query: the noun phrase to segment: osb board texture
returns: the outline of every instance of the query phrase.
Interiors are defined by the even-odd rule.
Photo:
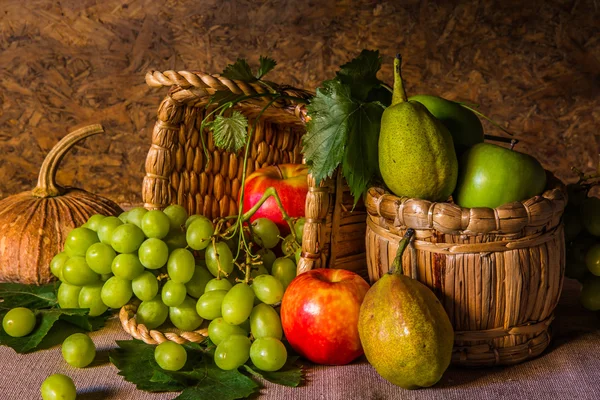
[[[108,134],[87,139],[65,158],[57,178],[60,184],[77,186],[124,203],[140,203],[145,157],[149,148],[156,109],[167,90],[148,89],[143,80],[146,70],[200,70],[216,74],[239,56],[256,65],[259,55],[269,55],[280,63],[268,79],[314,90],[322,81],[332,77],[338,67],[365,49],[379,49],[385,58],[380,77],[391,84],[393,56],[400,51],[404,59],[404,75],[408,94],[427,93],[480,104],[480,110],[516,134],[521,141],[517,149],[532,154],[563,180],[572,181],[571,165],[590,172],[598,162],[600,115],[598,96],[600,77],[600,5],[596,0],[564,1],[336,1],[246,1],[60,0],[1,0],[0,11],[0,198],[33,187],[44,155],[67,132],[89,123],[102,123]],[[499,135],[503,133],[485,121],[486,132]]]

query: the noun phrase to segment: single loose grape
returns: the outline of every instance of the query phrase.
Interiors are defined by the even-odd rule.
[[[166,207],[163,211],[168,217],[170,221],[170,230],[180,230],[185,223],[188,217],[188,214],[185,208],[177,204],[173,204]]]
[[[178,306],[183,303],[185,299],[187,294],[185,286],[183,283],[172,281],[174,280],[168,280],[164,285],[161,292],[161,298],[164,304],[169,307],[173,307]]]
[[[111,268],[113,260],[116,256],[116,252],[111,246],[104,243],[99,242],[94,244],[89,247],[87,251],[85,256],[86,262],[91,269],[95,272],[99,274],[106,274],[111,273]]]
[[[98,222],[97,234],[101,242],[111,246],[111,240],[112,234],[115,228],[123,224],[123,223],[118,217],[112,216],[108,216]]]
[[[255,296],[253,290],[246,283],[242,282],[232,287],[227,293],[223,299],[221,310],[222,315],[225,321],[231,324],[237,325],[248,319],[251,313]]]
[[[136,207],[128,211],[128,215],[127,218],[128,222],[135,225],[139,228],[141,229],[142,227],[142,219],[144,215],[149,211],[142,207]]]
[[[96,349],[94,343],[86,334],[80,333],[75,333],[66,338],[63,342],[61,350],[64,360],[70,365],[79,368],[87,367],[94,359],[96,355]]]
[[[140,246],[138,253],[139,260],[145,268],[152,269],[154,270],[163,267],[167,262],[169,255],[169,249],[166,243],[160,239],[152,238],[147,238]]]
[[[251,332],[254,338],[269,337],[273,337],[278,339],[282,339],[283,331],[279,314],[277,312],[272,306],[262,303],[255,306],[253,309],[249,319]]]
[[[254,235],[253,240],[259,245],[265,248],[271,249],[275,247],[279,241],[279,237],[280,233],[279,229],[274,222],[267,218],[257,218],[252,224],[252,230]]]
[[[137,298],[143,301],[153,299],[157,295],[159,287],[157,277],[149,271],[145,271],[137,277],[132,280],[132,288],[133,292]]]
[[[101,292],[101,298],[104,304],[111,308],[116,309],[121,307],[128,303],[133,294],[131,281],[115,276],[113,276],[106,281],[103,286]]]
[[[251,343],[248,337],[234,334],[222,341],[217,347],[214,354],[214,360],[216,365],[223,370],[231,370],[236,369],[245,363],[249,359]]]
[[[234,263],[233,254],[225,242],[217,242],[213,245],[212,243],[206,250],[205,259],[208,270],[216,277],[222,277],[228,275],[233,271]],[[223,273],[219,274],[219,269]]]
[[[52,274],[56,277],[62,280],[62,270],[64,265],[69,258],[69,256],[65,253],[67,252],[60,252],[55,255],[52,259],[50,263],[50,269]]]
[[[273,265],[272,271],[272,275],[278,279],[282,284],[285,290],[290,283],[296,276],[297,271],[296,266],[292,260],[288,258],[281,257],[276,259]]]
[[[263,337],[255,340],[252,344],[250,350],[250,357],[253,364],[258,368],[264,371],[276,371],[282,368],[285,364],[287,360],[287,351],[284,344],[278,339],[271,337]]]
[[[192,331],[198,328],[203,323],[203,318],[199,316],[196,310],[196,300],[188,296],[187,296],[179,306],[169,308],[169,318],[173,325],[179,329],[185,331]]]
[[[113,275],[128,280],[132,280],[137,277],[144,272],[144,267],[136,254],[118,254],[113,260],[111,268]]]
[[[211,321],[208,327],[208,334],[210,339],[215,345],[219,345],[222,341],[229,337],[233,335],[237,335],[248,336],[248,333],[245,329],[238,325],[234,325],[227,323],[221,316]]]
[[[225,296],[227,292],[223,290],[217,290],[213,291],[206,292],[198,299],[196,307],[197,312],[203,319],[210,320],[214,320],[214,319],[222,316],[222,303]]]
[[[253,279],[252,288],[257,298],[264,303],[272,305],[280,302],[283,296],[284,290],[283,286],[279,279],[271,275],[262,274]]]
[[[138,250],[140,246],[145,239],[144,232],[138,227],[136,225],[127,223],[116,227],[112,232],[110,242],[114,250],[120,253],[132,253]]]
[[[142,218],[142,229],[146,237],[151,238],[156,238],[161,239],[165,237],[169,233],[170,227],[170,221],[168,216],[163,212],[159,210],[149,210]]]
[[[99,222],[105,218],[105,216],[100,214],[95,214],[91,216],[90,216],[84,225],[89,229],[93,231],[97,232],[99,226]]]
[[[71,378],[62,374],[53,374],[44,380],[40,388],[40,392],[43,400],[76,400],[76,388]]]
[[[139,324],[144,324],[149,329],[155,329],[164,323],[168,317],[169,309],[162,301],[159,295],[151,300],[141,302],[136,313],[136,319]]]
[[[175,249],[169,256],[167,263],[167,269],[169,277],[176,282],[185,283],[192,279],[195,269],[195,260],[193,255],[188,249]]]
[[[86,262],[85,257],[81,256],[75,256],[69,258],[64,264],[62,272],[63,280],[70,284],[78,286],[82,286],[91,284],[100,280],[100,276],[89,267]]]
[[[77,286],[62,282],[59,287],[57,293],[57,297],[60,308],[66,309],[69,308],[79,308],[79,294],[82,288],[81,286]]]
[[[32,310],[24,307],[17,307],[9,310],[5,315],[2,322],[2,327],[6,334],[13,337],[22,337],[31,333],[35,327],[36,323],[36,317]]]
[[[205,291],[206,286],[209,281],[213,278],[212,274],[207,270],[205,266],[201,265],[196,265],[194,273],[192,277],[189,281],[185,283],[187,293],[191,296],[195,298],[199,298]]]
[[[186,232],[186,239],[188,244],[192,249],[197,250],[202,250],[208,247],[211,242],[211,238],[214,233],[214,226],[212,222],[207,218],[203,216],[198,216],[188,225]]]
[[[155,349],[154,356],[156,362],[162,369],[170,371],[177,371],[184,367],[187,360],[187,353],[184,347],[176,342],[166,341],[157,346]]]
[[[79,292],[78,300],[78,304],[79,308],[89,308],[89,316],[98,316],[104,313],[108,308],[103,302],[101,296],[101,291],[103,286],[103,282],[98,282],[88,286],[83,286]]]
[[[233,286],[233,285],[229,280],[225,279],[222,279],[214,278],[207,282],[205,289],[205,292],[216,290],[222,290],[229,291]]]

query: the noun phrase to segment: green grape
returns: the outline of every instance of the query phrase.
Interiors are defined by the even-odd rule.
[[[264,303],[271,305],[280,302],[283,296],[284,290],[283,286],[279,279],[271,275],[265,275],[261,275],[254,278],[252,285],[252,288],[256,297]]]
[[[184,232],[180,231],[170,231],[168,235],[163,239],[167,245],[170,252],[174,251],[175,249],[182,248],[187,248],[186,236]]]
[[[136,207],[128,211],[128,222],[137,226],[137,227],[141,229],[142,227],[142,219],[144,215],[149,211],[142,207]]]
[[[127,223],[129,224],[124,224],[117,227],[113,230],[110,241],[114,250],[120,253],[132,253],[138,250],[145,238],[144,234],[140,228],[135,225]]]
[[[89,229],[83,227],[79,227],[71,230],[68,234],[65,241],[64,246],[65,251],[69,257],[80,256],[85,256],[87,249],[93,244],[99,241],[98,236],[95,232]]]
[[[188,214],[185,208],[177,204],[173,204],[166,207],[163,211],[166,214],[170,221],[170,230],[181,230],[181,228],[185,223],[188,217]]]
[[[162,369],[169,371],[177,371],[184,367],[187,360],[187,353],[184,347],[176,342],[166,341],[155,347],[154,356],[155,360]]]
[[[287,288],[290,283],[296,276],[297,271],[296,266],[292,260],[288,258],[281,257],[276,259],[273,265],[272,271],[272,275],[278,279],[282,283],[284,290]]]
[[[89,229],[93,231],[97,232],[99,225],[100,221],[104,219],[106,217],[103,215],[99,214],[95,214],[91,216],[90,216],[87,221],[84,225]]]
[[[62,280],[62,270],[65,263],[68,260],[69,256],[64,252],[60,252],[53,257],[50,263],[50,269],[53,275],[61,280]]]
[[[205,259],[208,270],[216,277],[219,277],[219,265],[221,270],[225,275],[229,275],[233,271],[234,263],[233,254],[225,242],[217,242],[213,245],[212,243],[206,250]]]
[[[111,268],[113,275],[130,281],[137,277],[144,272],[144,268],[136,254],[118,254],[113,260]]]
[[[295,252],[294,255],[294,257],[296,265],[298,265],[298,261],[299,262],[302,255],[302,248],[299,247]]]
[[[102,282],[106,282],[109,279],[114,276],[112,273],[108,273],[106,274],[102,274],[101,273],[100,278]]]
[[[255,340],[252,344],[250,350],[250,359],[255,366],[261,370],[266,371],[276,371],[282,368],[285,364],[287,360],[287,351],[285,345],[278,339],[271,337],[263,337]]]
[[[196,310],[199,316],[207,320],[213,320],[217,318],[222,316],[222,303],[225,296],[227,292],[223,290],[217,290],[213,291],[205,292],[198,300],[196,306]]]
[[[237,325],[238,326],[242,328],[247,333],[249,333],[251,330],[250,323],[250,319],[248,319],[242,323]]]
[[[167,262],[169,255],[169,250],[167,244],[162,240],[154,238],[149,238],[142,243],[138,251],[138,256],[141,263],[146,268],[155,270],[164,266]]]
[[[111,308],[116,309],[121,307],[128,303],[133,294],[131,281],[115,276],[113,276],[106,281],[103,286],[101,292],[101,298],[104,304]]]
[[[596,276],[600,276],[600,244],[596,244],[591,246],[586,253],[585,257],[585,261],[587,268],[592,274]]]
[[[116,227],[122,225],[123,223],[118,217],[112,216],[108,216],[101,220],[98,224],[97,233],[99,238],[101,242],[106,244],[111,245],[110,241],[114,230]]]
[[[299,244],[302,244],[302,241],[305,224],[306,221],[304,217],[302,217],[295,221],[294,226],[294,232],[296,236],[296,239]]]
[[[277,312],[272,306],[263,303],[255,306],[253,309],[249,319],[251,332],[254,338],[271,337],[281,339],[283,334],[282,326],[279,314]]]
[[[142,225],[141,227],[146,237],[151,238],[156,238],[161,239],[165,237],[169,233],[170,229],[170,221],[168,216],[163,212],[159,210],[149,210],[142,218]]]
[[[233,284],[228,280],[226,279],[222,279],[214,278],[207,282],[205,289],[205,292],[207,292],[215,290],[222,290],[229,291],[233,286]]]
[[[197,214],[193,214],[188,217],[185,222],[185,225],[186,231],[192,222],[193,222],[197,219],[202,217],[203,219],[204,217],[204,216]]]
[[[212,274],[207,270],[205,266],[201,265],[196,265],[193,276],[189,281],[185,283],[186,290],[189,295],[195,298],[199,298],[205,291],[206,286],[209,281],[213,278]]]
[[[141,302],[136,313],[136,319],[139,324],[144,324],[149,329],[155,329],[164,323],[168,317],[169,309],[162,301],[159,295],[156,295],[153,299]]]
[[[61,350],[64,360],[70,365],[74,367],[81,368],[88,366],[94,359],[96,355],[96,349],[94,343],[86,334],[80,333],[75,333],[66,338],[63,342]]]
[[[89,308],[89,316],[98,316],[104,313],[108,308],[103,302],[101,296],[101,292],[103,285],[102,281],[88,286],[83,286],[79,292],[78,301],[78,308]]]
[[[294,253],[299,247],[299,245],[292,234],[288,234],[281,243],[281,247],[282,253],[286,256],[288,256]]]
[[[237,284],[230,289],[225,296],[222,302],[221,311],[223,317],[225,321],[231,324],[237,325],[249,318],[253,307],[254,297],[254,292],[247,284],[242,282]]]
[[[210,339],[215,345],[219,345],[222,341],[231,336],[234,335],[248,336],[248,332],[238,325],[233,325],[225,322],[223,318],[219,317],[211,321],[208,327],[208,334]]]
[[[125,211],[120,214],[119,214],[118,218],[125,224],[128,223],[128,217],[129,211]]]
[[[33,311],[24,307],[16,307],[18,308],[13,308],[8,311],[3,318],[2,326],[5,333],[12,337],[22,337],[31,333],[35,327],[36,323],[36,317]]]
[[[167,263],[167,271],[170,278],[175,282],[186,283],[191,279],[195,271],[195,260],[193,255],[188,249],[175,249],[169,256]]]
[[[149,271],[145,271],[137,277],[132,280],[132,290],[136,297],[143,301],[152,299],[157,295],[159,287],[158,286],[158,281],[156,277],[153,273]]]
[[[111,268],[113,261],[116,256],[116,252],[111,246],[104,243],[99,242],[94,244],[89,247],[86,253],[85,258],[88,265],[93,271],[99,274],[108,274],[112,272]]]
[[[187,295],[185,285],[182,283],[176,282],[172,280],[168,280],[164,285],[161,291],[161,298],[164,304],[170,307],[174,307],[178,306],[183,303]]]
[[[179,329],[185,331],[192,331],[198,328],[203,323],[203,318],[199,316],[196,310],[196,300],[188,296],[187,295],[183,302],[178,306],[169,308],[169,318],[173,325]]]
[[[66,309],[67,308],[79,308],[79,294],[82,288],[81,286],[77,286],[62,282],[59,287],[57,293],[57,297],[60,308]]]
[[[257,218],[252,224],[252,230],[254,234],[253,240],[259,245],[265,248],[270,249],[275,247],[279,241],[279,237],[280,233],[279,229],[274,222],[267,218]]]
[[[67,283],[78,286],[82,286],[91,284],[100,280],[100,276],[88,266],[84,257],[80,256],[73,257],[70,257],[64,264],[62,272],[63,278]]]
[[[53,374],[46,378],[43,382],[40,388],[40,392],[43,400],[76,400],[76,388],[71,378],[62,374]]]
[[[249,355],[251,344],[250,339],[246,336],[234,334],[223,340],[216,348],[214,355],[215,364],[222,370],[232,370],[236,369],[245,363],[249,359]]]
[[[254,278],[255,278],[262,275],[268,275],[269,272],[268,271],[265,267],[264,265],[259,265],[256,267],[251,272],[251,277]]]
[[[202,250],[208,247],[211,242],[211,238],[214,232],[214,226],[212,222],[207,218],[203,216],[198,216],[188,225],[186,232],[186,239],[189,247],[195,250]]]
[[[261,258],[262,263],[263,261],[263,265],[269,273],[271,273],[272,267],[273,264],[276,258],[276,257],[275,253],[271,250],[269,249],[261,248],[257,253]]]

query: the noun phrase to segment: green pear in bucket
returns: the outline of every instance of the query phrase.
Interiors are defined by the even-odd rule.
[[[379,163],[381,175],[385,184],[395,195],[424,199],[432,201],[446,201],[454,190],[458,173],[458,163],[451,134],[445,126],[428,111],[426,107],[416,101],[409,101],[403,86],[401,74],[401,58],[399,54],[394,61],[394,83],[392,103],[382,114],[379,142]]]

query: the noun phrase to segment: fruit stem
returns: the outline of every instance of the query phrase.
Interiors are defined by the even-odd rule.
[[[392,100],[391,106],[408,101],[405,89],[404,90],[403,81],[401,75],[401,69],[402,57],[398,52],[394,60],[394,82]]]
[[[56,184],[56,176],[57,170],[62,160],[68,151],[78,142],[83,139],[96,134],[104,132],[103,126],[95,124],[81,128],[69,133],[58,142],[48,153],[43,162],[40,170],[36,187],[32,191],[33,196],[43,198],[59,196],[63,193],[63,188]]]
[[[502,136],[497,136],[493,135],[485,134],[484,139],[491,141],[501,142],[511,144],[511,147],[514,147],[519,141],[518,139],[501,137]]]
[[[479,111],[462,102],[457,102],[459,105],[468,110],[469,110],[474,113],[478,116],[485,119],[493,125],[501,130],[507,134],[513,136],[513,133],[509,131],[498,123]]]
[[[393,274],[402,275],[402,256],[410,241],[415,232],[413,228],[409,228],[406,232],[403,237],[400,241],[398,245],[398,249],[396,255],[392,264],[387,274]]]

